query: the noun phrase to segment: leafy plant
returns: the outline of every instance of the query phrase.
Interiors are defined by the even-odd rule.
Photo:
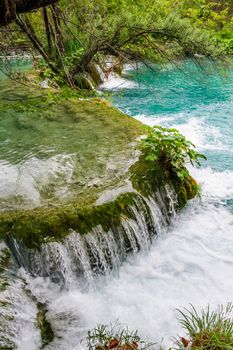
[[[188,160],[192,165],[200,165],[199,158],[206,159],[205,155],[196,152],[194,144],[186,139],[178,130],[174,129],[169,129],[164,127],[158,126],[154,126],[146,138],[142,140],[142,148],[146,155],[146,159],[152,161],[159,161],[164,167],[170,171],[174,172],[182,181],[189,176],[189,171],[185,168],[185,164]]]
[[[225,39],[223,42],[224,44],[225,52],[229,55],[233,55],[233,38],[229,39]]]
[[[181,315],[180,323],[187,333],[187,337],[190,339],[183,338],[179,338],[176,342],[176,349],[181,350],[187,348],[189,345],[189,349],[196,350],[229,350],[233,349],[233,304],[229,303],[226,307],[222,306],[218,306],[217,310],[211,311],[209,305],[206,310],[202,310],[199,314],[191,304],[191,309],[184,309],[184,311],[178,310]]]
[[[155,343],[148,343],[142,340],[139,335],[137,331],[128,331],[130,329],[123,327],[118,323],[114,325],[110,324],[109,326],[100,324],[95,328],[93,330],[89,331],[86,340],[88,350],[104,350],[118,348],[116,349],[129,350],[135,350],[133,349],[142,350],[149,350]]]

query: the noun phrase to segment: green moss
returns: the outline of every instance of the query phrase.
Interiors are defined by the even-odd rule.
[[[129,205],[133,204],[133,199],[136,194],[132,193],[127,193],[120,196],[114,201],[98,206],[77,207],[74,203],[58,208],[42,208],[29,211],[9,212],[1,214],[1,219],[0,236],[3,237],[7,232],[11,232],[18,238],[28,247],[39,247],[40,245],[45,239],[52,238],[59,240],[63,239],[69,232],[69,227],[77,231],[81,234],[84,234],[88,232],[97,225],[102,225],[105,230],[107,230],[114,225],[119,225],[122,215],[129,215],[128,209]]]
[[[8,265],[10,260],[11,255],[9,250],[10,249],[6,248],[0,251],[0,274],[2,274],[4,272]]]
[[[179,177],[173,172],[169,171],[158,163],[149,161],[145,159],[145,157],[141,156],[138,162],[133,165],[131,169],[132,174],[131,176],[131,180],[135,189],[143,195],[146,196],[150,195],[150,193],[154,192],[159,188],[169,183],[174,188],[177,195],[178,205],[178,209],[182,209],[188,201],[196,196],[199,188],[197,182],[190,175],[185,179],[181,181]]]
[[[10,250],[6,248],[0,251],[0,291],[4,291],[9,285],[8,279],[7,278],[4,273],[5,271],[5,270],[9,264],[10,258],[11,257]],[[3,306],[4,302],[2,301],[0,301],[0,307]]]
[[[153,162],[146,160],[144,156],[141,156],[138,162],[137,162],[130,168],[131,175],[130,179],[135,189],[144,196],[147,196],[156,191],[160,187],[166,183],[170,181],[170,176],[169,172],[164,169],[159,163]]]
[[[9,301],[4,300],[0,300],[0,307],[5,307],[11,304]]]
[[[80,203],[72,202],[63,206],[49,208],[45,207],[37,209],[14,212],[6,212],[1,214],[0,218],[1,222],[0,231],[0,237],[4,237],[7,233],[12,233],[29,248],[39,248],[42,243],[49,240],[62,240],[69,232],[70,227],[81,234],[85,234],[98,225],[102,225],[103,229],[107,231],[111,228],[120,224],[122,216],[131,217],[132,213],[129,210],[129,206],[134,204],[135,197],[140,196],[136,193],[124,193],[116,198],[114,201],[108,202],[101,205],[88,205],[80,206]],[[181,182],[177,176],[166,171],[158,164],[145,160],[143,156],[130,168],[131,180],[134,188],[143,196],[147,196],[165,186],[169,182],[175,189],[178,199],[179,208],[183,208],[187,201],[196,195],[198,187],[196,182],[191,176],[186,180]]]
[[[6,290],[9,285],[9,283],[8,283],[6,278],[4,277],[0,277],[0,291],[2,291]]]
[[[199,188],[199,187],[196,181],[190,175],[189,177],[184,180],[185,181],[180,181],[178,178],[176,182],[175,180],[173,183],[174,187],[177,194],[178,204],[180,209],[182,209],[186,204],[188,200],[192,199],[197,195]]]
[[[38,310],[37,319],[38,326],[40,330],[41,334],[42,346],[41,348],[43,348],[51,342],[53,341],[54,337],[54,333],[52,329],[50,324],[46,318],[47,309],[46,308],[45,304],[41,303],[38,303],[37,306]]]

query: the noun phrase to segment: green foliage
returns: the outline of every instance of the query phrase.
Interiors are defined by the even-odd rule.
[[[166,169],[170,170],[174,173],[183,181],[189,177],[189,173],[185,166],[185,161],[190,161],[192,165],[200,165],[199,158],[206,159],[205,156],[195,151],[195,147],[192,142],[188,141],[178,130],[174,129],[169,129],[159,126],[154,126],[147,136],[142,142],[142,147],[146,154],[146,159],[150,161],[159,161]]]
[[[227,39],[223,40],[224,48],[225,48],[225,52],[229,55],[233,55],[233,38],[229,39]]]
[[[60,27],[54,38],[51,33],[53,48],[49,40],[41,10],[24,16],[29,22],[33,30],[45,52],[46,67],[50,67],[55,73],[51,74],[46,68],[43,76],[53,79],[59,86],[67,84],[73,87],[76,83],[74,78],[77,73],[87,71],[88,64],[95,62],[102,63],[106,54],[114,55],[124,60],[136,59],[143,62],[171,60],[177,57],[192,56],[197,53],[211,58],[222,57],[224,40],[232,31],[233,25],[230,3],[226,1],[220,7],[218,1],[196,0],[184,0],[180,1],[166,0],[138,0],[133,2],[129,0],[85,0],[75,1],[59,0],[60,9],[58,13]],[[10,47],[18,44],[20,38],[25,39],[25,34],[18,32],[18,34],[10,35],[8,37]],[[48,6],[47,10],[51,25],[53,25],[52,12]],[[4,43],[8,40],[5,32],[4,37]],[[61,40],[63,45],[58,46]],[[228,47],[225,52],[229,52]]]
[[[233,306],[230,302],[226,307],[220,306],[215,310],[211,311],[209,305],[206,310],[202,310],[199,314],[196,310],[192,304],[190,309],[184,309],[184,311],[178,310],[181,316],[180,322],[183,328],[187,333],[188,338],[191,342],[191,346],[190,349],[195,350],[229,350],[233,349]],[[177,339],[176,342],[176,349],[181,350],[185,349],[185,348],[181,339]]]
[[[64,62],[67,68],[73,68],[75,65],[76,63],[77,65],[83,56],[85,52],[84,47],[76,48],[72,46],[71,45],[69,52],[67,52]]]
[[[41,59],[38,64],[38,68],[41,70],[40,75],[42,79],[48,79],[50,83],[51,86],[58,87],[62,87],[66,85],[66,83],[63,74],[55,74],[47,65],[45,61]]]
[[[155,343],[148,343],[142,340],[138,334],[138,331],[131,331],[127,328],[123,327],[118,324],[108,326],[99,324],[97,327],[90,331],[88,333],[86,340],[88,350],[99,350],[112,349],[111,344],[116,343],[118,348],[123,350],[126,349],[149,350]]]

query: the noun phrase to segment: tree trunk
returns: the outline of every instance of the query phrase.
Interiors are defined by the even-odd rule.
[[[2,25],[6,25],[11,22],[15,19],[17,14],[29,12],[33,10],[39,9],[39,8],[54,4],[60,0],[0,0],[0,26]]]
[[[52,39],[51,26],[47,11],[47,9],[45,8],[43,8],[42,11],[44,21],[46,32],[48,47],[48,51],[49,55],[52,55]]]
[[[48,65],[54,73],[59,74],[59,72],[57,68],[52,64],[52,60],[46,52],[42,44],[38,38],[37,37],[29,21],[24,21],[24,20],[18,16],[16,19],[16,22],[17,24],[21,29],[28,37],[32,43],[34,47],[41,55],[45,60]]]

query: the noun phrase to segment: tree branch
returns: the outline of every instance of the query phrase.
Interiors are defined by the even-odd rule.
[[[6,25],[11,22],[15,20],[17,14],[30,12],[30,11],[38,9],[42,7],[43,7],[54,4],[60,0],[0,0],[0,26]]]

